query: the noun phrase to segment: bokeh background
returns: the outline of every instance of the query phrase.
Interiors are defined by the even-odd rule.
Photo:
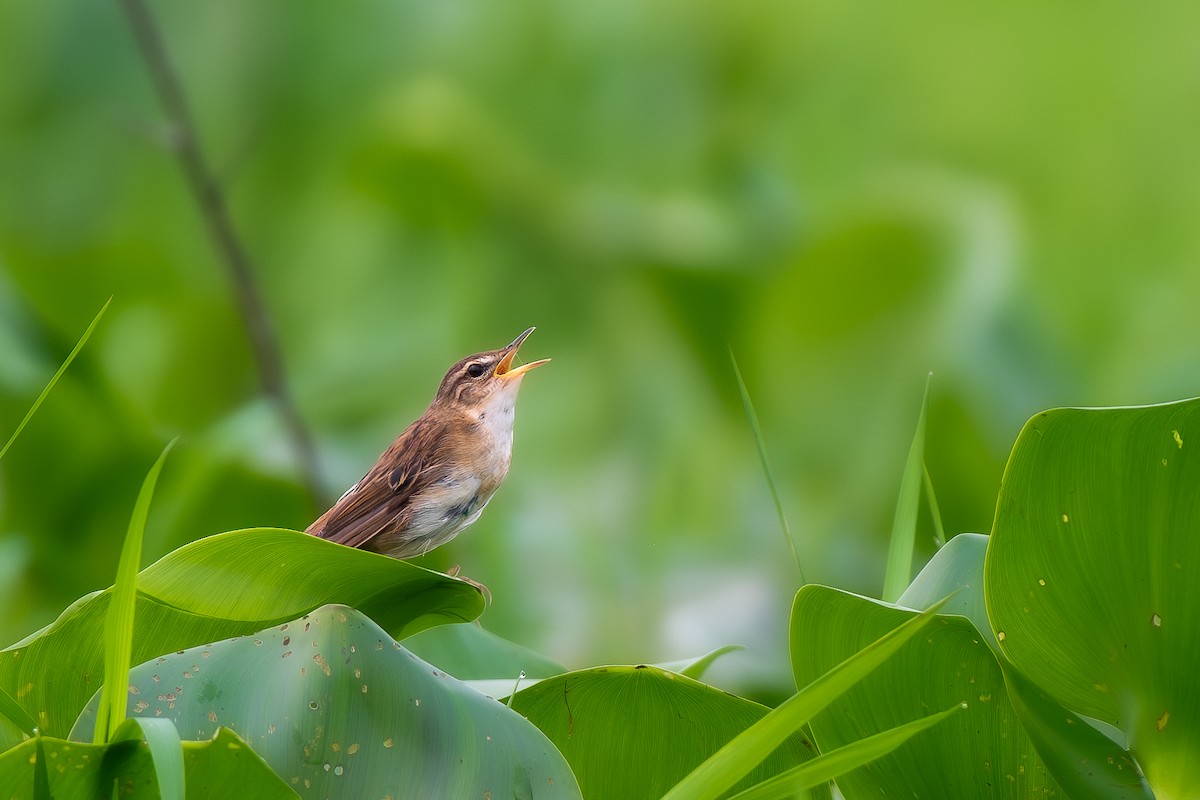
[[[798,578],[777,522],[729,361],[733,350],[758,408],[772,464],[808,579],[878,596],[897,488],[930,371],[927,461],[948,533],[988,530],[1007,451],[1025,419],[1047,406],[1149,403],[1198,394],[1200,266],[1200,7],[1196,4],[850,3],[821,0],[510,0],[356,0],[340,3],[211,0],[152,3],[253,266],[282,347],[291,392],[318,446],[325,499],[335,498],[428,403],[445,368],[466,353],[496,347],[536,324],[522,355],[555,359],[524,382],[512,474],[479,523],[427,562],[461,567],[495,594],[484,625],[573,666],[671,660],[737,642],[749,651],[723,660],[721,681],[765,692],[786,690],[786,618]],[[283,427],[263,395],[236,300],[170,147],[173,139],[118,3],[51,0],[0,5],[0,438],[6,438],[105,299],[114,302],[92,341],[0,466],[0,633],[7,644],[48,622],[76,596],[109,585],[138,484],[167,439],[182,436],[161,480],[149,526],[146,561],[207,533],[254,526],[304,527],[315,515]],[[921,517],[920,556],[933,552],[933,527]]]

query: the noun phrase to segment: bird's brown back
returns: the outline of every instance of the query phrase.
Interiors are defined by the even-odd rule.
[[[401,433],[370,471],[333,506],[307,528],[307,532],[348,546],[372,549],[371,542],[382,534],[402,532],[409,527],[413,511],[412,498],[446,476],[451,465],[446,453],[449,442],[449,429],[437,420],[423,416]]]

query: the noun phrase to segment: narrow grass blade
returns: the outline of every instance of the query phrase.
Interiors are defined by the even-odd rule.
[[[112,742],[143,740],[147,744],[154,767],[159,796],[163,800],[185,800],[185,788],[184,759],[181,739],[173,721],[165,718],[129,718],[122,723],[113,736]]]
[[[111,296],[96,315],[63,363],[47,384],[10,437],[0,452],[0,460],[4,456],[45,399],[88,340],[112,301]]]
[[[130,667],[138,573],[144,530],[155,485],[167,455],[174,444],[174,440],[166,446],[146,477],[137,498],[119,561],[116,578],[105,624],[105,660],[104,681],[96,724],[94,742],[106,743],[125,719],[128,678]]]
[[[935,725],[966,706],[964,702],[950,708],[873,735],[825,754],[789,770],[733,796],[729,800],[791,800],[797,792],[817,786],[869,763],[889,753],[917,734]]]
[[[34,736],[37,725],[36,721],[17,702],[11,695],[0,689],[0,713],[28,736]]]
[[[900,487],[890,540],[882,598],[885,602],[895,602],[904,591],[912,577],[912,561],[924,466],[923,462],[927,404],[930,378],[927,379],[916,431],[909,452]]]
[[[934,527],[935,543],[938,548],[944,546],[947,541],[938,503],[930,475],[927,466],[923,464],[922,466],[925,495]]]
[[[47,758],[40,733],[34,733],[35,743],[33,791],[34,800],[53,800],[49,785],[49,780],[46,762]]]
[[[769,463],[766,451],[765,442],[755,409],[731,348],[730,353],[731,361],[746,416],[752,430],[764,473],[784,537],[798,571],[801,587],[807,583],[792,533],[789,526]]]
[[[661,800],[715,800],[751,770],[790,735],[856,683],[885,661],[932,620],[946,600],[942,600],[881,637],[818,678],[729,742],[670,790]]]

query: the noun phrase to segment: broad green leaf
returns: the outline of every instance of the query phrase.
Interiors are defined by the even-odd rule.
[[[145,570],[138,580],[144,594],[177,608],[214,617],[258,623],[289,619],[320,605],[337,602],[359,608],[396,637],[403,638],[438,623],[467,621],[475,618],[484,610],[481,592],[467,582],[371,552],[343,546],[301,532],[262,528],[218,534],[184,545]]]
[[[528,678],[542,678],[566,672],[566,668],[550,659],[482,628],[477,622],[437,626],[404,639],[405,648],[460,680],[507,679],[509,688],[522,672]]]
[[[143,741],[126,739],[108,744],[87,744],[40,736],[24,742],[0,754],[0,797],[64,800],[95,800],[113,796],[114,781],[118,797],[142,800],[167,800],[159,792],[159,782],[148,746]],[[187,800],[226,800],[233,797],[253,798],[257,800],[286,800],[297,796],[235,733],[223,728],[210,741],[182,743],[182,760]],[[137,722],[126,721],[132,731]]]
[[[488,631],[475,622],[440,626],[423,631],[404,640],[404,646],[423,659],[435,665],[489,697],[505,699],[517,691],[531,687],[546,678],[565,673],[567,669],[559,663]],[[743,648],[737,645],[729,645],[714,650],[700,657],[655,665],[660,668],[698,680],[718,657]]]
[[[256,529],[215,535],[183,546],[139,574],[136,616],[139,623],[131,657],[136,664],[161,654],[254,631],[295,618],[329,601],[357,607],[396,635],[410,634],[433,625],[470,620],[482,611],[482,598],[478,590],[464,582],[395,559],[331,543],[300,532],[269,529]],[[48,734],[64,733],[99,685],[103,674],[103,626],[112,589],[82,597],[49,626],[0,652],[0,687],[11,694]],[[6,727],[0,746],[12,746],[20,737]]]
[[[353,609],[331,604],[300,618],[253,634],[162,656],[132,669],[129,713],[134,718],[161,718],[173,721],[185,739],[208,739],[222,724],[236,731],[301,797],[496,797],[579,798],[578,790],[565,760],[533,725],[501,704],[484,697],[407,651],[370,619]],[[98,704],[92,702],[77,722],[71,736],[87,735]]]
[[[112,301],[111,296],[95,316],[70,353],[39,395],[0,451],[0,460],[5,455],[59,380],[79,353],[94,331]]]
[[[1133,753],[1159,800],[1192,796],[1200,781],[1200,658],[1200,582],[1193,576],[1200,566],[1200,400],[1191,400],[1159,406],[1103,409],[1061,409],[1044,412],[1027,422],[1012,452],[1002,483],[985,571],[988,612],[1005,654],[1025,676],[1072,711],[1105,721],[1125,732]]]
[[[984,601],[983,576],[988,537],[980,534],[963,533],[952,538],[935,554],[899,598],[897,605],[922,611],[943,598],[949,598],[941,611],[942,615],[955,614],[968,617],[997,653],[999,645],[988,621]]]
[[[967,708],[877,760],[836,780],[847,800],[893,798],[895,787],[903,787],[907,794],[931,800],[1011,800],[1063,795],[1042,763],[1007,698],[1003,677],[994,655],[974,626],[960,616],[938,616],[917,636],[912,638],[885,664],[849,690],[810,722],[813,734],[823,754],[928,715],[930,709],[946,708],[965,701]],[[916,612],[826,587],[798,593],[791,622],[792,661],[797,683],[804,683],[899,624],[917,618]]]
[[[763,718],[768,708],[654,666],[615,666],[589,669],[552,677],[514,695],[511,705],[543,731],[567,759],[587,800],[628,800],[655,799],[739,733]],[[800,736],[780,736],[782,744],[750,778],[758,781],[809,759],[816,753]],[[760,751],[747,773],[769,754],[770,748]]]
[[[117,574],[106,616],[104,630],[104,678],[94,740],[106,743],[125,719],[124,702],[127,691],[127,676],[131,663],[131,651],[134,632],[138,569],[140,565],[143,535],[155,486],[166,458],[174,443],[174,439],[164,449],[144,480],[135,503],[128,531],[123,544],[118,564]]]
[[[918,513],[924,475],[924,445],[929,386],[929,378],[927,382],[916,429],[909,451],[897,500],[889,546],[882,599],[890,602],[896,601],[910,582]]]
[[[253,798],[257,800],[287,800],[298,796],[243,739],[226,727],[219,727],[212,740],[201,742],[186,741],[182,743],[188,800],[222,800],[233,797]]]
[[[40,797],[37,789],[39,770],[43,768],[47,795],[55,800],[94,800],[113,796],[114,781],[118,782],[118,796],[132,796],[136,788],[138,797],[158,800],[159,796],[149,752],[144,744],[128,740],[106,744],[81,744],[51,737],[38,736],[0,754],[0,797],[11,798]]]
[[[707,800],[718,797],[762,760],[763,754],[771,751],[828,705],[883,663],[933,619],[940,603],[884,632],[874,641],[869,640],[839,663],[833,662],[827,670],[808,681],[796,681],[804,688],[739,735],[673,787],[663,800]],[[798,606],[806,596],[831,590],[808,584],[797,593],[795,602]]]
[[[799,791],[822,785],[844,773],[869,763],[887,754],[917,734],[935,725],[965,706],[961,704],[879,733],[824,754],[804,764],[787,771],[734,796],[731,800],[790,800]]]

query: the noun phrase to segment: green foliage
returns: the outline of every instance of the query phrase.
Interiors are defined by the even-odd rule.
[[[849,742],[795,768],[808,771],[939,721],[841,783],[867,796],[913,764],[976,762],[1002,722],[1011,726],[992,771],[1033,747],[1048,778],[1013,775],[1030,793],[1057,781],[1060,798],[1176,798],[1197,784],[1197,601],[1187,579],[1195,571],[1194,406],[1049,412],[1026,426],[1005,475],[991,538],[957,535],[905,589],[912,565],[930,553],[911,494],[914,458],[895,492],[921,374],[938,371],[923,474],[936,531],[988,530],[1010,436],[1030,409],[1083,400],[1107,404],[1195,394],[1199,229],[1195,224],[1195,3],[975,6],[943,0],[872,4],[515,1],[446,13],[441,4],[362,0],[347,10],[321,4],[157,3],[164,32],[286,353],[287,381],[318,444],[333,495],[359,477],[385,442],[418,413],[450,361],[538,323],[555,366],[523,394],[514,474],[473,531],[428,558],[434,568],[460,562],[494,589],[487,625],[571,664],[600,664],[614,653],[704,652],[736,636],[769,674],[733,667],[718,679],[741,693],[788,694],[782,600],[795,590],[793,560],[782,556],[724,348],[736,350],[771,446],[775,508],[790,508],[812,580],[875,596],[886,569],[888,606],[824,588],[801,600],[847,621],[839,631],[805,613],[796,664],[814,671],[954,591],[927,631],[836,702],[850,704],[880,681],[949,701],[965,662],[996,692],[955,712],[893,696],[840,728],[816,719],[816,743]],[[394,637],[479,616],[483,601],[462,584],[274,529],[195,537],[256,524],[301,528],[314,517],[246,344],[245,325],[171,159],[172,141],[115,5],[49,2],[0,5],[0,422],[23,438],[0,456],[0,643],[52,624],[0,653],[0,787],[24,797],[111,797],[111,779],[81,756],[120,766],[127,788],[159,796],[147,744],[77,745],[58,740],[105,677],[101,640],[113,589],[71,600],[109,582],[130,499],[165,437],[183,435],[145,528],[144,554],[166,557],[138,577],[133,662],[281,624],[332,601],[352,605]],[[222,730],[216,742],[182,744],[188,796],[291,796],[245,745]],[[553,681],[561,665],[473,628],[422,641],[437,668],[499,680],[509,692],[522,671]],[[112,295],[105,322],[67,373],[80,326]],[[764,798],[802,783],[793,771],[747,791]]]
[[[61,365],[31,406],[0,451],[0,460],[6,454],[53,388],[82,349],[101,319],[111,302],[111,298],[101,308]],[[8,692],[0,690],[0,715],[27,736],[33,736],[38,723],[16,701]]]
[[[949,532],[988,530],[1006,450],[1029,411],[1071,401],[1113,404],[1194,394],[1200,228],[1192,220],[1200,169],[1188,132],[1200,128],[1200,108],[1189,101],[1199,7],[1190,3],[992,6],[921,0],[879,9],[876,4],[649,0],[581,9],[571,0],[520,0],[449,15],[436,4],[358,0],[347,14],[321,5],[217,2],[153,4],[285,351],[288,382],[319,446],[329,494],[339,495],[429,399],[443,371],[457,358],[539,324],[537,353],[557,359],[523,390],[512,476],[476,527],[430,564],[458,564],[510,599],[531,575],[558,575],[588,614],[589,635],[577,638],[578,606],[525,596],[489,610],[488,627],[582,666],[620,654],[656,653],[668,616],[686,612],[705,591],[672,594],[697,571],[744,563],[776,597],[795,590],[795,566],[783,558],[727,358],[732,344],[766,433],[776,482],[812,580],[878,596],[900,465],[913,435],[915,395],[929,369],[939,376],[926,457]],[[146,533],[150,559],[210,532],[262,525],[302,528],[314,518],[247,349],[244,323],[173,157],[172,138],[117,4],[50,1],[0,7],[0,156],[0,426],[7,437],[105,299],[115,297],[89,344],[2,462],[0,516],[1,642],[44,625],[77,596],[112,582],[112,537],[128,523],[128,502],[165,439],[182,435]],[[788,678],[783,640],[765,634],[752,643],[774,669],[761,679],[777,694]],[[690,619],[686,654],[723,645],[736,623],[705,627]]]
[[[886,661],[933,619],[939,603],[880,636],[809,682],[797,684],[804,688],[740,734],[715,755],[690,773],[665,796],[664,800],[703,800],[719,797],[722,791],[738,780],[758,763],[763,753],[770,752],[844,692]],[[811,587],[803,587],[796,598],[804,597]]]
[[[172,553],[139,573],[133,663],[140,663],[160,654],[255,631],[287,621],[336,599],[359,607],[399,634],[417,631],[436,623],[474,618],[483,608],[479,590],[461,581],[374,554],[342,547],[298,532],[258,528],[221,534],[199,540]],[[103,678],[103,632],[112,589],[85,596],[63,612],[53,624],[0,652],[0,686],[18,699],[45,732],[63,736]],[[7,728],[5,743],[10,746],[21,737]]]
[[[1033,417],[1020,435],[1005,473],[984,577],[988,611],[1006,657],[1043,691],[1074,710],[1120,728],[1154,792],[1164,799],[1188,796],[1200,782],[1200,767],[1194,757],[1200,740],[1200,686],[1193,678],[1200,659],[1200,585],[1191,574],[1200,564],[1200,544],[1195,535],[1200,519],[1196,488],[1200,483],[1200,457],[1192,455],[1200,432],[1200,401],[1193,400],[1141,408],[1052,410]]]
[[[596,667],[560,675],[518,692],[513,698],[512,707],[542,729],[571,765],[587,800],[656,799],[739,734],[765,717],[770,709],[653,666]],[[743,774],[752,773],[751,781],[762,780],[813,757],[816,751],[799,736],[787,737],[794,728],[780,736],[781,748],[761,748],[749,756]],[[771,757],[759,767],[766,753]]]
[[[1061,791],[1040,761],[1032,742],[1022,731],[1018,717],[1007,700],[1003,676],[992,652],[969,620],[944,614],[871,676],[862,681],[812,722],[813,736],[823,753],[965,701],[967,709],[880,759],[837,780],[848,800],[889,797],[890,787],[902,786],[921,797],[982,800],[1041,797]],[[793,661],[798,683],[806,682],[877,636],[914,616],[914,612],[822,586],[798,594],[792,618]]]
[[[90,720],[97,734],[95,740],[115,745],[123,742],[144,743],[153,766],[154,785],[161,800],[184,800],[186,793],[185,768],[180,736],[174,723],[167,719],[134,720],[126,724],[124,700],[128,693],[128,666],[120,675],[122,687],[120,708],[117,712],[123,722],[109,730],[104,730],[104,715],[110,712],[102,694],[99,704],[99,713],[93,714]],[[139,793],[150,794],[148,780]],[[115,782],[119,785],[121,781],[118,776]],[[106,680],[105,688],[111,683]]]
[[[104,628],[104,679],[100,696],[100,712],[96,715],[94,741],[101,743],[109,742],[112,735],[125,719],[125,700],[128,684],[126,678],[131,665],[131,654],[134,632],[138,574],[145,526],[154,489],[164,462],[173,445],[173,441],[167,445],[149,472],[138,495],[118,564],[116,580],[110,594]]]
[[[565,667],[544,656],[500,637],[484,629],[477,622],[434,627],[406,638],[405,647],[423,659],[436,664],[445,671],[462,680],[510,679],[514,681],[521,675],[533,679],[553,676],[567,671]]]
[[[210,741],[182,743],[182,772],[172,768],[171,785],[177,793],[181,777],[183,795],[160,792],[165,759],[151,753],[151,746],[142,740],[150,730],[166,730],[154,721],[129,719],[116,732],[110,744],[87,744],[38,735],[0,754],[0,783],[7,797],[41,800],[91,800],[113,796],[114,786],[119,797],[153,800],[184,796],[190,800],[221,800],[233,796],[253,797],[257,800],[286,800],[297,796],[244,741],[227,728],[221,728]],[[178,735],[174,736],[175,748],[180,749]]]
[[[924,453],[926,420],[931,375],[927,380],[916,430],[906,460],[896,506],[889,546],[883,590],[883,599],[892,602],[899,598],[911,580],[913,551],[916,535],[918,511],[925,476]]]
[[[731,800],[786,800],[795,797],[797,792],[824,784],[830,780],[886,755],[916,734],[935,726],[965,706],[955,705],[949,709],[917,719],[828,752],[804,764],[775,776],[735,795]]]
[[[1196,695],[1186,679],[1197,666],[1191,610],[1198,606],[1186,571],[1200,560],[1192,539],[1200,461],[1189,455],[1190,432],[1200,427],[1200,399],[1157,407],[1050,411],[1033,418],[1015,445],[1000,495],[992,537],[964,533],[948,541],[892,605],[826,586],[808,585],[796,593],[790,628],[790,657],[799,692],[772,710],[695,680],[729,647],[672,667],[612,666],[574,671],[472,624],[430,626],[473,619],[483,609],[479,590],[459,580],[288,530],[258,529],[211,536],[173,551],[133,579],[137,545],[161,459],[148,476],[135,508],[117,582],[135,602],[134,659],[124,708],[107,708],[97,685],[123,685],[124,664],[107,665],[103,649],[129,637],[101,636],[113,604],[114,589],[81,598],[50,626],[0,653],[0,679],[20,713],[8,713],[8,750],[0,758],[0,775],[38,796],[82,797],[113,780],[137,797],[203,796],[241,775],[285,796],[492,793],[497,796],[769,800],[809,789],[824,797],[831,777],[848,800],[890,797],[895,786],[928,797],[1022,800],[1049,796],[1134,800],[1182,796]],[[56,733],[73,719],[72,738],[116,728],[108,747],[69,744],[20,727],[23,714]],[[223,725],[241,734],[220,757],[194,742],[221,741]],[[919,493],[923,470],[916,456],[907,467],[906,492]],[[528,680],[504,705],[475,688],[503,697]],[[424,660],[392,638],[408,636]],[[449,677],[442,664],[473,684]]]
[[[130,676],[129,709],[134,718],[171,720],[187,739],[207,740],[223,726],[234,729],[301,797],[506,797],[579,798],[570,769],[543,735],[523,718],[414,656],[363,614],[343,606],[324,606],[305,616],[252,634],[165,655],[137,667]],[[76,722],[72,739],[90,731],[97,706],[93,701]]]

